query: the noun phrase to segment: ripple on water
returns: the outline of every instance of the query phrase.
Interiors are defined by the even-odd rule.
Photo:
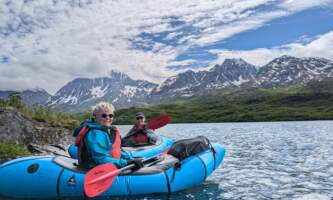
[[[306,122],[274,122],[252,123],[227,123],[205,124],[180,124],[167,126],[161,130],[161,133],[176,138],[185,138],[189,136],[205,135],[213,141],[221,143],[226,149],[226,156],[221,167],[212,174],[208,179],[218,184],[220,189],[217,192],[216,199],[269,199],[326,200],[333,196],[333,121],[311,121]]]

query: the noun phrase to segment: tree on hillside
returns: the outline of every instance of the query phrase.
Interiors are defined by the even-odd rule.
[[[8,102],[9,106],[15,107],[18,108],[22,108],[23,106],[21,94],[18,92],[14,92],[16,93],[12,93],[9,95],[9,99]]]

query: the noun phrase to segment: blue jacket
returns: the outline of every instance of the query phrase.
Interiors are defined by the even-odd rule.
[[[93,167],[97,165],[108,163],[110,163],[110,162],[114,164],[119,168],[123,167],[127,165],[127,160],[132,158],[127,154],[122,152],[121,159],[111,158],[110,155],[110,150],[112,147],[112,143],[109,136],[107,132],[103,131],[103,126],[99,124],[92,122],[85,122],[80,125],[83,126],[89,126],[89,131],[86,135],[84,139],[84,143],[91,160],[95,163],[90,163],[90,167]]]

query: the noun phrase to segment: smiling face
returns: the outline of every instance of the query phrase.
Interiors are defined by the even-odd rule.
[[[100,110],[96,113],[95,118],[96,123],[98,123],[104,126],[109,127],[112,125],[113,119],[113,114],[111,109],[105,108]]]

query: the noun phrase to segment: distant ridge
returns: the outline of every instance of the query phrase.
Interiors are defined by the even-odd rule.
[[[312,81],[320,81],[326,79],[333,78],[333,62],[327,59],[311,57],[307,58],[298,58],[285,55],[274,59],[260,68],[250,64],[242,59],[225,59],[222,64],[214,66],[208,70],[195,72],[190,70],[168,78],[160,85],[144,80],[134,80],[124,73],[112,71],[109,76],[94,79],[82,78],[78,78],[71,81],[62,87],[55,95],[51,96],[45,93],[45,90],[34,93],[32,91],[24,94],[24,101],[27,101],[29,105],[36,102],[51,106],[56,110],[60,110],[74,112],[79,112],[90,109],[93,105],[100,101],[110,101],[118,108],[125,108],[133,106],[142,106],[165,102],[169,102],[173,100],[181,98],[185,99],[208,94],[217,90],[226,89],[235,89],[243,87],[272,88],[286,87],[296,85],[304,85]],[[0,92],[0,98],[8,95],[8,91]]]

